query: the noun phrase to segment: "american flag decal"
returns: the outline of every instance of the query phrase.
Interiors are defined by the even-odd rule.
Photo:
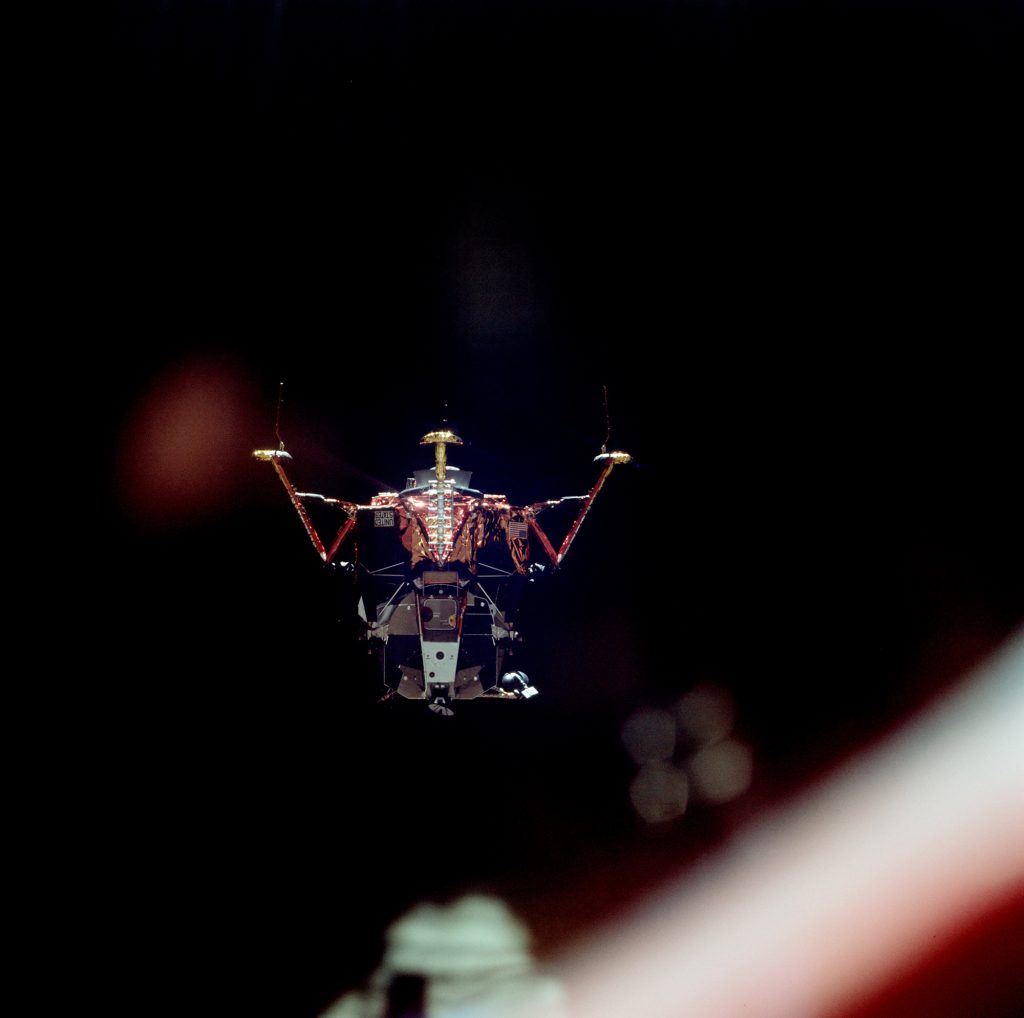
[[[523,520],[510,520],[508,526],[509,539],[527,540],[528,536],[528,523]]]

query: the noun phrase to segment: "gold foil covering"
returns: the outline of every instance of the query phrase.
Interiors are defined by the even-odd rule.
[[[446,444],[463,445],[462,439],[449,429],[431,431],[421,439],[420,445],[435,444],[435,469],[437,480],[444,481],[446,474]]]
[[[476,569],[476,558],[478,550],[488,544],[505,539],[501,523],[501,511],[478,504],[468,515],[456,534],[453,543],[450,561],[466,563],[474,573]]]
[[[423,445],[441,443],[463,445],[463,440],[456,433],[448,429],[431,431],[420,439],[420,444]]]
[[[425,529],[418,519],[407,516],[404,512],[399,514],[399,522],[400,538],[403,546],[410,556],[410,567],[414,567],[423,561],[434,561],[430,552],[429,539]]]

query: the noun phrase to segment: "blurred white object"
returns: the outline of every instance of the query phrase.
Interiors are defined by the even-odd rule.
[[[840,1014],[899,977],[959,929],[1022,892],[1024,872],[1024,632],[962,688],[797,802],[750,825],[697,876],[683,879],[605,935],[582,946],[562,967],[573,1018],[786,1018]]]
[[[387,944],[381,966],[375,971],[365,992],[346,994],[321,1018],[387,1018],[422,1014],[426,1018],[500,1018],[505,1015],[542,1012],[555,1018],[562,1013],[563,991],[556,981],[539,973],[531,952],[529,930],[498,898],[471,894],[449,905],[420,904],[397,920],[387,931]],[[419,982],[420,1001],[396,1000],[398,994],[416,993]]]

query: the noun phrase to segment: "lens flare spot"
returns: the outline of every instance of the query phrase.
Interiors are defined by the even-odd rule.
[[[668,760],[674,755],[676,736],[676,724],[672,715],[667,711],[648,707],[642,707],[635,711],[624,723],[621,734],[622,741],[626,749],[637,764],[643,764],[650,761]]]
[[[750,786],[753,768],[752,752],[748,746],[734,739],[728,739],[701,748],[687,763],[693,797],[695,801],[713,805],[727,802],[743,794]]]
[[[724,688],[708,684],[702,684],[689,691],[679,698],[675,706],[676,717],[680,728],[691,740],[701,744],[713,743],[725,738],[731,733],[735,718],[735,704],[732,695]]]
[[[248,381],[240,368],[225,358],[197,355],[170,368],[157,378],[136,404],[122,431],[118,469],[121,504],[139,523],[162,525],[190,521],[205,516],[233,500],[248,463],[247,445],[257,430],[254,402]]]
[[[682,816],[686,810],[689,793],[689,781],[685,771],[661,761],[651,761],[642,766],[630,786],[629,793],[633,807],[640,818],[648,824],[664,823]]]

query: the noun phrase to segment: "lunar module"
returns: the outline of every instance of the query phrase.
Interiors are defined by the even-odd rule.
[[[601,472],[588,494],[518,506],[511,505],[503,494],[487,494],[471,487],[471,473],[447,463],[447,447],[463,445],[462,438],[447,428],[424,435],[419,444],[434,446],[434,467],[415,471],[401,491],[380,492],[365,505],[295,490],[284,468],[291,456],[284,448],[256,450],[253,456],[272,465],[321,560],[354,573],[358,611],[371,651],[377,655],[388,698],[394,695],[428,702],[434,712],[450,715],[452,701],[486,697],[513,700],[529,699],[538,693],[524,672],[506,669],[508,655],[519,637],[514,620],[524,585],[541,573],[559,568],[604,483],[617,465],[632,462],[629,453],[603,451],[595,458]],[[568,503],[577,503],[575,516],[557,550],[539,523],[540,514]],[[321,530],[334,536],[325,542]]]

